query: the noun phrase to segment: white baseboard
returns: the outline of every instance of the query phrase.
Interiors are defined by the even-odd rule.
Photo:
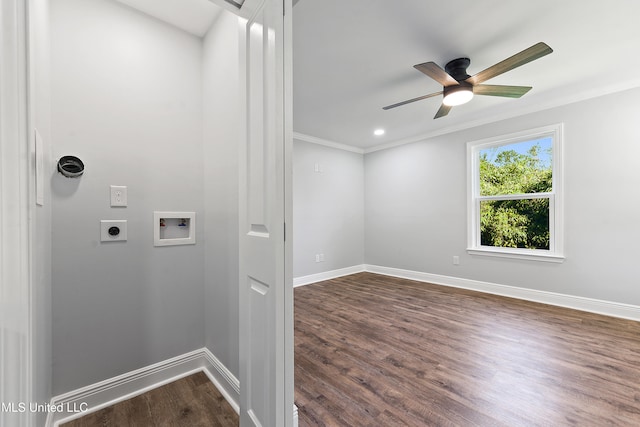
[[[235,412],[239,414],[240,390],[239,380],[229,371],[227,367],[214,356],[207,348],[202,348],[203,352],[207,362],[205,369],[205,373],[218,389],[235,411]]]
[[[318,282],[321,281],[328,280],[340,277],[365,271],[365,264],[348,267],[329,271],[293,278],[293,286],[296,287]]]
[[[525,300],[563,307],[637,321],[640,321],[640,306],[550,292],[512,286],[442,275],[375,265],[365,264],[294,278],[293,287],[301,286],[365,271],[380,274],[446,286],[466,289]]]
[[[479,281],[474,280],[394,268],[365,264],[365,271],[385,275],[441,285],[477,291],[557,306],[637,321],[640,321],[640,306],[626,304],[556,293]]]
[[[78,389],[52,398],[50,404],[56,411],[49,411],[45,427],[57,427],[63,423],[136,396],[199,371],[204,371],[235,410],[239,413],[239,382],[227,368],[207,349],[203,348],[176,357],[168,360]]]

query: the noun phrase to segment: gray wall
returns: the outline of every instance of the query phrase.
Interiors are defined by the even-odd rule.
[[[364,260],[364,198],[363,155],[298,140],[294,140],[293,157],[293,278],[363,264]],[[324,254],[324,262],[315,262],[315,254]],[[316,163],[322,172],[315,172]]]
[[[406,269],[624,303],[640,305],[636,267],[638,251],[635,243],[640,239],[640,200],[637,196],[640,185],[638,162],[640,155],[640,130],[635,122],[640,111],[637,100],[640,95],[640,88],[626,91],[438,137],[416,143],[365,155],[365,261],[369,264]],[[564,155],[565,163],[565,262],[560,264],[467,255],[466,142],[542,126],[559,122],[565,123]],[[452,255],[460,255],[460,266],[452,265]]]
[[[202,236],[203,227],[202,96],[202,41],[115,2],[104,0],[54,0],[52,4],[52,127],[54,160],[65,154],[77,155],[85,162],[86,172],[80,179],[67,179],[56,173],[51,176],[53,211],[53,393],[58,394],[176,356],[202,347],[204,340],[204,245],[153,247],[152,219],[154,210],[196,211],[198,221],[197,236]],[[99,223],[100,219],[128,219],[128,242],[99,242]],[[110,184],[128,186],[129,207],[110,208],[109,189]]]
[[[204,236],[205,246],[205,346],[239,379],[239,332],[238,245],[238,167],[239,155],[237,146],[239,123],[237,111],[238,71],[238,24],[235,16],[226,11],[221,13],[204,39],[203,55],[204,125],[204,188],[205,222]]]

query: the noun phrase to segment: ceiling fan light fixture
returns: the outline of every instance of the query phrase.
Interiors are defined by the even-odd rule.
[[[443,104],[450,107],[457,106],[464,104],[470,101],[473,97],[473,89],[471,85],[459,85],[455,86],[449,86],[444,88],[444,93]]]

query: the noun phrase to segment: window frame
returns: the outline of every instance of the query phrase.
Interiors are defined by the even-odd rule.
[[[553,262],[563,262],[565,258],[563,244],[564,239],[563,212],[563,123],[551,125],[469,142],[467,144],[467,254]],[[480,164],[480,150],[538,139],[546,137],[552,137],[552,192],[491,196],[480,196],[480,188],[479,170]],[[480,232],[480,202],[490,200],[514,200],[531,199],[548,198],[549,202],[549,250],[543,249],[508,248],[481,245]]]

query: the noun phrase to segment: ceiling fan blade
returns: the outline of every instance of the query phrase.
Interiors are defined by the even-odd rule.
[[[484,70],[465,80],[467,82],[476,85],[511,70],[549,54],[553,52],[551,48],[543,42],[540,42],[500,62]]]
[[[442,95],[442,91],[438,92],[437,92],[422,96],[404,101],[398,103],[383,107],[383,110],[386,110],[401,106],[410,103],[421,100],[440,95]]]
[[[436,119],[447,115],[451,109],[453,107],[442,104],[441,106],[434,117],[434,119]]]
[[[495,85],[474,85],[473,88],[473,93],[476,95],[497,96],[514,98],[518,98],[522,96],[532,89],[532,87],[524,86],[517,86]]]
[[[428,62],[420,64],[414,65],[414,68],[435,80],[443,86],[449,86],[458,84],[458,82],[443,69],[433,62]]]

